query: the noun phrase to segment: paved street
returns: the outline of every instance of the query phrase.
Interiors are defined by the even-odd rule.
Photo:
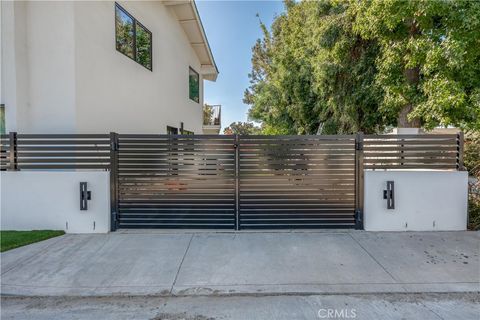
[[[480,313],[479,306],[480,302],[478,294],[470,293],[447,293],[443,294],[375,294],[353,295],[269,296],[232,296],[228,297],[208,296],[182,297],[104,297],[64,298],[60,297],[6,298],[2,299],[1,319],[44,320],[96,319],[109,320],[134,320],[138,319],[171,320],[215,320],[219,319],[240,320],[263,320],[267,319],[284,320],[346,319],[373,320],[417,319],[428,320],[448,320],[453,319],[478,320]]]
[[[480,232],[454,232],[380,233],[358,231],[234,232],[201,232],[121,231],[104,235],[67,235],[6,252],[1,254],[2,278],[2,295],[79,296],[130,295],[187,296],[197,295],[282,294],[374,293],[430,292],[470,292],[479,291],[480,268],[479,257]]]

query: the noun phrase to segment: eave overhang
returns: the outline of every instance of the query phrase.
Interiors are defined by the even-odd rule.
[[[212,53],[194,0],[172,0],[162,2],[168,7],[170,7],[187,36],[191,46],[195,52],[201,64],[200,74],[202,74],[203,78],[212,81],[216,81],[219,72]]]

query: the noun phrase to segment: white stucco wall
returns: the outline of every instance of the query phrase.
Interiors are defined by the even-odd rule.
[[[64,230],[68,233],[107,233],[110,229],[110,195],[109,172],[103,171],[93,171],[89,172],[83,171],[71,172],[25,171],[7,172],[0,172],[1,184],[0,213],[0,224],[2,230],[20,230],[45,229]],[[79,183],[84,181],[88,183],[88,188],[92,193],[92,198],[88,203],[88,210],[80,211],[80,196]]]
[[[189,66],[200,72],[200,63],[191,46],[185,33],[169,8],[157,1],[136,2],[132,1],[119,1],[120,5],[152,32],[153,72],[147,69],[119,52],[115,48],[115,27],[114,2],[101,1],[99,2],[75,2],[76,76],[78,123],[79,132],[85,133],[89,132],[102,133],[112,131],[123,133],[166,133],[166,125],[180,128],[180,122],[184,122],[184,128],[199,134],[202,130],[203,80],[200,81],[200,104],[189,99]]]
[[[165,133],[167,125],[179,128],[182,121],[185,129],[198,133],[202,132],[203,81],[200,78],[200,104],[190,100],[188,94],[189,66],[200,72],[200,63],[183,30],[170,8],[158,1],[119,1],[120,5],[152,32],[153,72],[115,50],[115,9],[113,1],[48,1],[8,2],[2,1],[1,23],[2,35],[2,101],[6,106],[6,130],[27,133],[106,133],[112,131],[123,133]]]
[[[466,171],[372,171],[366,170],[364,183],[365,187],[364,196],[364,228],[368,231],[432,231],[465,230],[467,222],[468,186],[468,175]],[[387,209],[386,201],[383,197],[383,191],[386,187],[386,181],[394,181],[395,203],[395,209]]]

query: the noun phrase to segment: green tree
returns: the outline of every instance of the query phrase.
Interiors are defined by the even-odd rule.
[[[203,109],[203,124],[206,125],[211,125],[213,122],[213,117],[214,111],[212,106],[205,103]]]
[[[262,121],[263,133],[280,134],[351,133],[357,131],[369,133],[382,132],[386,126],[415,127],[456,126],[464,128],[479,128],[480,98],[480,1],[399,1],[395,0],[347,1],[324,0],[299,2],[285,1],[285,12],[277,17],[269,31],[262,22],[263,38],[258,40],[252,50],[252,71],[249,75],[251,83],[244,96],[244,102],[250,105],[249,116],[251,120]]]
[[[253,123],[249,122],[234,122],[224,129],[224,134],[233,134],[246,135],[250,135],[261,134],[261,128],[254,125]]]
[[[251,85],[245,92],[244,102],[251,105],[249,116],[252,120],[262,121],[264,133],[277,134],[316,134],[321,127],[321,133],[346,133],[361,131],[369,133],[382,130],[385,123],[390,124],[393,120],[384,117],[377,109],[384,93],[375,81],[376,69],[375,60],[380,49],[374,40],[365,40],[353,33],[351,17],[346,15],[347,5],[330,1],[307,1],[299,3],[286,2],[286,12],[276,18],[270,31],[261,23],[264,37],[253,46]]]
[[[382,111],[397,116],[398,127],[423,127],[430,129],[436,126],[455,126],[465,128],[479,128],[480,94],[480,2],[463,0],[451,1],[404,1],[390,0],[358,1],[350,0],[349,13],[352,18],[354,31],[365,39],[373,39],[379,43],[381,50],[376,62],[378,69],[377,82],[383,89],[385,94],[380,106]]]

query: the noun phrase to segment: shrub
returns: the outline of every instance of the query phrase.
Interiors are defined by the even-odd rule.
[[[474,230],[480,230],[480,132],[467,132],[465,136],[464,157],[464,164],[469,173],[469,229]]]

